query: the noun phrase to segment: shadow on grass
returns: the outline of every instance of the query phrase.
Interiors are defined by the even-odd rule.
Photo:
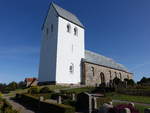
[[[41,112],[40,111],[40,105],[39,108],[33,107],[35,105],[31,105],[27,103],[25,103],[21,101],[14,98],[11,98],[9,99],[21,105],[27,109],[28,110],[30,110],[34,112],[35,113],[43,113]],[[37,104],[39,104],[38,102]]]

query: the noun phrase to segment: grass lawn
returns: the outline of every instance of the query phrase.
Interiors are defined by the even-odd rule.
[[[46,85],[42,86],[38,86],[41,88],[45,87],[49,87],[50,90],[60,90],[65,88],[69,88],[69,86],[65,86],[57,85]]]
[[[139,105],[135,104],[135,108],[139,110],[140,113],[144,113],[144,109],[149,108],[148,106]],[[121,103],[116,102],[118,103],[113,103],[114,107],[116,105],[122,104],[126,104],[124,103],[119,102]]]
[[[93,90],[95,88],[91,87],[83,87],[81,88],[73,88],[65,90],[61,90],[64,91],[66,93],[74,93],[78,94],[84,92],[89,92]]]
[[[10,91],[8,94],[8,96],[15,96],[17,92],[18,93],[26,93],[28,90],[28,88],[24,89],[18,89],[14,91]]]
[[[55,85],[46,85],[42,86],[39,86],[40,89],[44,87],[49,87],[50,90],[60,90],[65,88],[69,88],[69,86],[65,86]],[[16,93],[27,93],[27,92],[29,88],[25,88],[27,89],[18,89],[14,91],[11,91],[6,95],[11,96],[15,96]]]
[[[128,101],[141,103],[150,104],[150,97],[142,96],[134,96],[121,94],[115,93],[108,93],[105,95],[115,100],[121,100]]]

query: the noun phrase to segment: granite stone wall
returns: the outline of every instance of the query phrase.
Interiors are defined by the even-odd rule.
[[[87,62],[83,62],[83,71],[82,84],[89,85],[89,86],[93,86],[100,85],[103,81],[107,84],[109,84],[110,80],[112,80],[116,77],[117,77],[123,81],[123,80],[127,78],[128,79],[132,79],[133,75],[134,74],[121,70],[119,70],[108,67],[95,64],[94,64]]]

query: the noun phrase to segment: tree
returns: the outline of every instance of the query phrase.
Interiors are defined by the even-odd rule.
[[[124,79],[124,82],[127,83],[128,86],[134,86],[135,83],[133,79]]]
[[[122,81],[118,78],[116,76],[113,80],[113,83],[117,85],[120,85],[118,84]]]
[[[149,86],[150,82],[150,78],[143,77],[139,82],[136,83],[142,85],[147,85],[148,84]]]
[[[18,88],[18,84],[16,82],[13,82],[9,83],[7,87],[10,91],[15,90]]]
[[[25,88],[25,82],[24,81],[20,81],[18,84],[18,88],[21,89]]]

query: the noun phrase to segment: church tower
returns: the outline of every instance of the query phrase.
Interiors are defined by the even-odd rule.
[[[39,75],[39,81],[40,83],[47,82],[45,83],[65,84],[79,84],[81,81],[82,66],[81,63],[82,58],[84,58],[84,54],[85,50],[84,45],[84,27],[77,17],[73,14],[53,3],[51,3],[49,10],[44,22],[42,29],[42,34],[43,36],[41,50],[40,54]]]

